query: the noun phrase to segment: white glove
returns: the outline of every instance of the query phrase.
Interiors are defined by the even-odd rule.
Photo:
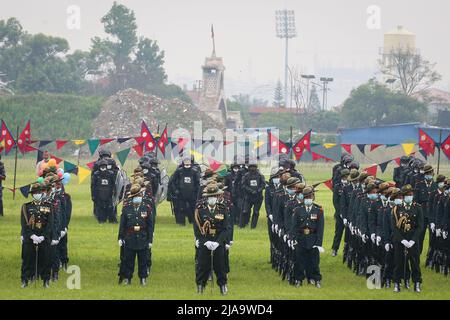
[[[275,233],[275,226],[276,225],[272,224],[271,229],[272,233]]]
[[[323,247],[319,246],[313,246],[313,248],[317,248],[319,252],[320,253],[324,253],[325,251]]]
[[[416,241],[410,240],[409,243],[409,247],[407,248],[412,248],[410,247],[414,246],[415,242]]]
[[[124,244],[124,241],[121,239],[120,240],[119,238],[118,243],[121,248]]]
[[[364,235],[362,234],[360,229],[357,229],[355,226],[355,229],[358,235],[361,237]],[[365,238],[365,235],[364,236]]]
[[[39,244],[39,237],[33,234],[33,235],[30,236],[30,239],[32,239],[34,244]]]
[[[65,232],[64,230],[60,232],[60,239],[64,237],[66,234],[66,230]]]
[[[442,230],[440,229],[436,229],[436,237],[440,237],[442,232]]]
[[[227,249],[228,251],[231,247],[231,245],[227,244],[225,246],[226,251]]]
[[[289,237],[285,234],[283,237],[283,240],[286,244],[287,240],[287,237]]]
[[[435,224],[434,223],[430,223],[430,228],[433,234],[435,231]]]
[[[343,221],[344,225],[347,226],[348,222],[346,218],[344,218]]]
[[[44,241],[45,240],[44,236],[39,236],[38,239],[39,244],[40,243]]]
[[[233,245],[233,241],[230,241],[229,244],[231,247]]]
[[[217,242],[211,242],[211,250],[214,251],[219,247],[219,243]]]
[[[51,242],[51,246],[54,246],[59,244],[59,240],[52,240]]]
[[[23,240],[24,240],[23,236],[20,237],[21,243],[22,244],[23,244]]]
[[[373,244],[374,243],[376,242],[376,234],[374,233],[372,233],[370,237]]]
[[[212,250],[212,243],[214,242],[210,241],[206,241],[204,245],[209,249],[207,250]]]
[[[152,247],[152,243],[149,243],[149,244],[148,248],[151,249]]]
[[[385,251],[388,252],[390,251],[390,244],[388,243],[386,244],[385,245]]]
[[[271,214],[268,216],[271,222],[273,222],[273,215]]]
[[[444,240],[448,238],[448,231],[443,231],[442,234]]]
[[[409,242],[406,240],[402,240],[401,243],[407,248],[409,248]]]
[[[367,238],[367,237],[364,233],[361,237],[361,238],[364,244],[365,242],[366,244]]]
[[[199,248],[199,240],[195,240],[195,247],[198,248]]]
[[[281,227],[278,231],[278,236],[281,237],[281,231],[282,233]]]
[[[279,228],[277,224],[276,223],[274,229],[275,227],[274,231],[275,229],[275,233],[278,233],[278,228]]]
[[[378,236],[376,238],[376,245],[379,246],[380,246],[381,242],[381,238],[382,237]]]

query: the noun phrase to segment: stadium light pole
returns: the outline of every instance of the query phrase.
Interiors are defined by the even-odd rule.
[[[285,95],[285,106],[290,108],[290,102],[288,105],[288,83],[287,85],[288,79],[288,40],[297,36],[295,25],[295,18],[294,11],[285,9],[283,10],[278,10],[275,12],[276,20],[276,35],[278,38],[285,39],[285,81],[284,85]]]
[[[320,80],[323,84],[323,110],[324,112],[327,108],[327,99],[328,83],[334,81],[334,79],[333,78],[321,77]]]
[[[313,79],[315,79],[315,76],[313,75],[308,75],[302,74],[301,77],[307,81],[307,92],[306,103],[306,107],[305,109],[309,110],[310,98],[309,88],[310,86],[310,81]]]

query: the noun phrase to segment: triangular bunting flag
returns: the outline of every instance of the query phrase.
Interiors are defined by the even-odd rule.
[[[381,146],[383,145],[379,144],[371,144],[370,150],[371,152]]]
[[[91,171],[87,169],[82,167],[78,167],[78,178],[79,184],[83,183],[86,179],[91,173]]]
[[[68,140],[56,140],[56,149],[59,150],[66,144],[68,143]]]
[[[407,144],[402,144],[402,147],[406,155],[407,156],[411,155],[414,149],[415,145],[414,143],[405,143]]]
[[[64,170],[65,172],[74,173],[74,172],[77,167],[76,165],[70,162],[66,161],[64,161]]]
[[[397,158],[394,159],[394,160],[397,164],[399,167],[401,164],[401,158],[399,157]]]
[[[43,160],[43,151],[38,150],[36,162],[37,163]]]
[[[346,152],[350,154],[352,153],[351,148],[351,144],[341,144],[341,146]]]
[[[428,152],[426,150],[422,149],[420,149],[419,152],[427,161],[428,156]]]
[[[142,157],[143,155],[143,146],[140,144],[136,144],[138,145],[133,146],[134,151],[138,154],[139,157]]]
[[[323,144],[323,147],[326,149],[330,149],[337,146],[337,144],[333,143],[327,143]]]
[[[367,145],[363,144],[357,144],[357,146],[359,150],[362,154],[365,154],[365,146]]]
[[[94,161],[87,163],[86,166],[92,171],[94,167],[96,161]]]
[[[89,141],[88,139],[88,144],[91,155],[91,156],[94,155],[94,154],[98,147],[100,143],[100,140],[98,139],[90,139]]]
[[[194,155],[194,160],[197,162],[202,162],[203,156],[202,154],[194,150],[190,150],[190,153],[193,157]]]
[[[255,141],[253,149],[255,150],[259,148],[265,144],[264,141],[260,141],[259,140]]]
[[[132,138],[117,138],[117,142],[120,144],[121,144],[131,139]]]
[[[311,152],[312,158],[313,161],[320,160],[320,159],[324,159],[326,162],[333,161],[333,159],[329,158],[314,152]]]
[[[131,150],[131,148],[127,148],[127,149],[122,150],[116,153],[116,155],[118,159],[122,166],[123,167]]]
[[[384,162],[380,164],[379,165],[380,168],[382,173],[384,173],[388,165],[391,161],[387,161],[385,162]]]
[[[49,144],[53,142],[52,140],[43,140],[39,141],[38,149],[39,148],[45,147],[44,146]]]
[[[179,138],[178,139],[178,147],[179,151],[183,150],[186,145],[187,144],[189,140],[188,138],[181,137]]]
[[[31,185],[25,185],[27,186],[23,186],[19,188],[20,191],[25,198],[28,198],[30,189],[31,187]]]
[[[86,140],[72,140],[72,141],[74,144],[79,146],[85,144],[86,142]]]
[[[56,163],[59,164],[63,161],[64,161],[64,160],[53,155],[50,155],[51,158],[55,159]]]
[[[397,144],[388,144],[387,143],[386,148],[395,147],[399,145]]]
[[[375,177],[376,177],[377,173],[377,171],[378,165],[373,165],[375,166],[372,166],[363,170],[365,172],[369,175]]]
[[[208,157],[208,160],[210,168],[214,171],[216,171],[219,167],[220,169],[221,163],[214,159],[210,157]]]
[[[102,145],[106,144],[115,140],[116,139],[110,138],[106,139],[100,139],[100,145]]]

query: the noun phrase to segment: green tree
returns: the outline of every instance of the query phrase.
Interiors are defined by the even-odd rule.
[[[349,98],[345,101],[342,110],[341,123],[347,127],[359,127],[411,122],[422,121],[426,116],[427,111],[425,104],[400,92],[393,92],[372,78],[369,82],[352,91]]]
[[[316,85],[313,85],[310,94],[310,99],[309,104],[310,110],[314,111],[313,112],[319,111],[323,108],[321,108],[321,104],[318,95]]]
[[[274,96],[273,106],[278,108],[286,106],[285,105],[283,95],[283,90],[282,85],[280,80],[278,80],[277,84],[275,89]]]

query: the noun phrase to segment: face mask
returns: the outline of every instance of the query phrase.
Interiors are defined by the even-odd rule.
[[[55,193],[56,192],[56,188],[54,187],[52,187],[52,192]]]
[[[148,173],[148,169],[143,169],[143,173],[146,174]]]
[[[313,199],[309,199],[311,198],[307,199],[304,199],[304,204],[307,206],[311,206],[313,203]]]
[[[301,201],[302,200],[304,199],[304,195],[301,193],[297,195],[297,199]]]
[[[382,201],[386,201],[387,199],[385,195],[381,195],[380,197]]]
[[[413,196],[405,196],[404,198],[404,202],[407,204],[411,204],[413,201]]]
[[[395,199],[394,202],[395,205],[402,205],[403,202],[402,199]]]
[[[345,185],[346,184],[349,182],[346,180],[341,180],[341,183]]]
[[[438,184],[438,188],[443,188],[444,186],[444,182],[439,182]]]
[[[426,173],[422,170],[419,171],[421,175],[422,174]]]
[[[57,193],[58,191],[58,193],[62,191],[62,189],[61,188],[57,188],[56,191]]]
[[[191,168],[191,165],[184,165],[184,168],[188,169]]]
[[[429,181],[431,181],[433,178],[433,176],[431,175],[425,175],[425,179]]]
[[[215,197],[209,197],[208,200],[208,205],[211,206],[215,206],[217,202],[217,198]]]
[[[389,200],[389,204],[393,206],[395,205],[395,201],[393,200]]]
[[[361,184],[362,189],[365,189],[366,185],[365,184]]]
[[[279,185],[280,183],[280,178],[275,178],[274,177],[273,182],[275,185]]]
[[[377,200],[378,198],[378,194],[368,194],[368,198],[371,200]]]
[[[239,168],[233,168],[233,172],[235,172],[235,173],[239,171]]]
[[[142,202],[142,197],[134,197],[132,201],[134,205],[135,204],[141,204]]]
[[[101,167],[100,169],[101,171],[105,171],[108,169],[105,167]]]
[[[113,169],[112,168],[112,165],[108,165],[107,168],[109,170]]]
[[[40,202],[42,199],[42,195],[44,194],[33,194],[32,196],[35,201]]]
[[[293,195],[295,192],[296,191],[292,189],[288,189],[286,190],[289,195]]]
[[[445,195],[448,195],[449,194],[449,190],[447,188],[444,192]]]

